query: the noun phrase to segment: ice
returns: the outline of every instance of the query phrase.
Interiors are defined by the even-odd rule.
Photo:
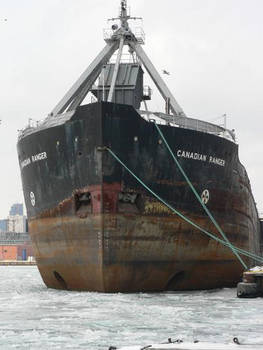
[[[231,343],[234,337],[238,337],[241,343],[250,344],[262,344],[263,350],[263,332],[262,299],[242,299],[236,298],[236,289],[226,289],[211,291],[202,291],[178,293],[161,293],[111,294],[62,291],[47,289],[44,285],[36,267],[22,267],[0,266],[0,349],[6,350],[19,348],[19,350],[28,349],[66,349],[107,350],[110,345],[120,348],[127,346],[139,347],[151,344],[165,342],[168,338],[177,339],[183,339],[185,343],[191,343],[195,340],[220,344]]]
[[[240,349],[240,346],[236,344],[225,344],[203,342],[193,343],[183,343],[185,342],[178,344],[154,344],[149,347],[140,346],[134,347],[125,347],[118,349],[121,350],[147,350],[145,349],[152,350],[236,350]],[[252,346],[243,345],[245,346],[241,346],[242,350],[262,350],[262,346],[258,347]]]

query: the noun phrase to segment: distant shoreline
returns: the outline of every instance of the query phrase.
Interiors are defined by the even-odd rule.
[[[24,261],[8,260],[2,260],[4,261],[0,261],[0,266],[32,266],[36,265],[36,262],[34,261]]]

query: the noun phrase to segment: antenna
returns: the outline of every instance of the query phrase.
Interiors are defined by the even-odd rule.
[[[129,28],[128,23],[129,15],[128,17],[127,10],[127,2],[126,0],[122,0],[121,3],[121,11],[120,16],[121,24],[122,28],[127,29]]]
[[[129,13],[128,14],[127,0],[121,0],[120,10],[120,14],[119,17],[109,18],[108,21],[113,21],[120,20],[121,24],[121,28],[126,31],[128,31],[130,30],[128,22],[128,20],[142,20],[142,18],[140,17],[131,17]],[[119,28],[114,24],[112,27],[113,30],[115,30]]]
[[[123,13],[126,17],[127,15],[127,0],[121,0],[121,17],[123,17]]]

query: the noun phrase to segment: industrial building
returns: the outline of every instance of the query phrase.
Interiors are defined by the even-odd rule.
[[[23,214],[23,203],[16,203],[11,206],[9,213],[9,216],[5,219],[0,220],[0,261],[24,261],[33,259],[33,252],[30,239],[28,232],[27,218]]]
[[[33,252],[31,244],[30,237],[28,233],[2,232],[0,234],[0,261],[3,260],[24,260],[33,259],[30,257],[33,257]]]

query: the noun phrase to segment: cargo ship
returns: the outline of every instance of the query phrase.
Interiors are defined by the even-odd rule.
[[[28,126],[20,132],[17,147],[30,233],[37,265],[44,282],[48,287],[60,289],[108,292],[144,292],[204,289],[235,286],[240,279],[245,266],[251,265],[251,257],[241,256],[230,245],[255,254],[260,254],[260,227],[258,214],[246,170],[239,160],[237,143],[233,132],[224,127],[186,116],[162,77],[142,47],[144,43],[144,31],[137,27],[132,30],[130,23],[139,19],[130,16],[126,1],[121,1],[119,17],[110,19],[110,26],[104,33],[106,45],[86,70],[42,122]],[[153,91],[143,83],[145,72],[149,75],[164,100],[164,111],[151,112],[148,107]],[[222,244],[214,237],[221,239],[229,245]]]

